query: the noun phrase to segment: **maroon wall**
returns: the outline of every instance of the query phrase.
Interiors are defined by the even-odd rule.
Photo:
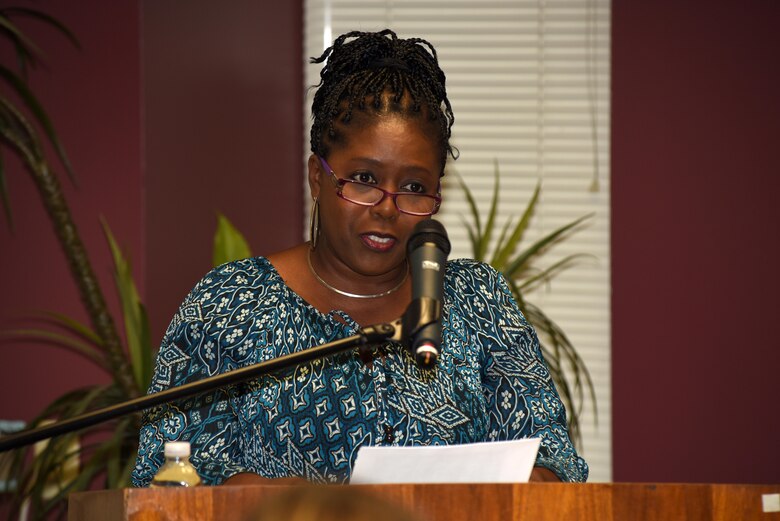
[[[779,253],[780,133],[780,4],[761,0],[694,2],[637,0],[613,2],[612,227],[614,480],[624,481],[780,482],[780,429],[778,368],[780,364],[780,341],[773,327],[778,319],[780,287],[777,258]]]
[[[302,239],[303,162],[302,149],[303,115],[302,2],[275,2],[273,9],[255,0],[210,1],[147,0],[143,2],[143,61],[144,67],[146,180],[147,294],[153,306],[152,329],[158,339],[184,297],[211,266],[211,253],[216,211],[224,213],[245,234],[256,255],[265,254],[299,243]]]
[[[136,0],[92,0],[75,3],[65,0],[48,0],[37,2],[4,1],[2,5],[30,5],[58,18],[76,34],[81,44],[81,51],[71,47],[63,36],[34,21],[19,23],[45,53],[46,68],[35,71],[31,78],[31,85],[48,111],[67,150],[79,180],[78,190],[68,181],[63,182],[73,214],[108,299],[116,311],[116,301],[111,274],[112,262],[98,220],[103,215],[122,245],[132,252],[136,276],[144,280],[144,250],[142,212],[140,120],[139,14]],[[4,153],[10,194],[15,218],[15,233],[10,233],[3,219],[0,235],[0,328],[17,327],[16,318],[35,310],[50,310],[68,314],[83,321],[87,319],[51,226],[30,177],[8,153]],[[0,343],[0,418],[30,420],[47,403],[66,390],[105,380],[104,375],[83,358],[48,346]],[[11,54],[7,48],[1,50],[4,65]]]

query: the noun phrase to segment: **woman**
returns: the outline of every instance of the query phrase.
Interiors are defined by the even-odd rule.
[[[454,154],[449,142],[453,116],[434,48],[422,39],[399,39],[391,30],[376,33],[347,33],[313,62],[326,62],[314,101],[308,176],[313,202],[311,241],[270,256],[229,263],[213,270],[188,295],[164,336],[150,393],[355,334],[359,327],[391,321],[401,316],[412,299],[405,245],[416,223],[438,212],[441,180],[447,156]],[[436,369],[422,370],[399,344],[387,341],[376,358],[364,361],[356,354],[335,357],[180,403],[151,410],[145,416],[133,480],[138,487],[148,484],[162,461],[163,441],[178,439],[192,442],[192,460],[206,483],[249,483],[265,479],[299,477],[315,482],[346,482],[358,449],[364,445],[410,445],[451,444],[533,437],[542,438],[533,480],[585,481],[588,467],[576,453],[566,432],[565,413],[542,358],[535,333],[518,310],[504,279],[489,266],[466,260],[448,262],[444,281],[442,352]]]

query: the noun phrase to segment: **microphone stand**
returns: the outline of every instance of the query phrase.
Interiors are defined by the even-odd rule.
[[[345,352],[356,347],[361,353],[372,350],[372,345],[390,339],[401,342],[401,319],[389,323],[385,323],[360,329],[356,335],[334,341],[242,368],[231,371],[110,406],[55,423],[0,438],[0,452],[12,450],[44,439],[71,432],[127,414],[140,411],[158,405],[237,383],[321,358]]]

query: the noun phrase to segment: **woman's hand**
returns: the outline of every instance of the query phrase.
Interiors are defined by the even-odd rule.
[[[232,486],[237,485],[300,485],[308,482],[303,478],[297,477],[275,478],[266,478],[254,473],[246,472],[233,475],[222,483],[222,485]]]
[[[554,473],[550,470],[546,468],[542,467],[534,467],[531,474],[529,481],[532,482],[561,482],[560,478]]]

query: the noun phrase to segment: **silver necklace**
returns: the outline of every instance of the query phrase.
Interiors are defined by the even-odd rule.
[[[309,249],[307,253],[307,261],[311,272],[320,283],[328,289],[336,293],[347,297],[359,299],[369,299],[382,297],[390,294],[400,289],[408,277],[408,268],[405,272],[403,279],[394,287],[384,292],[375,294],[359,294],[347,292],[339,289],[329,284],[322,278],[319,275],[315,270],[311,261],[311,250]]]

